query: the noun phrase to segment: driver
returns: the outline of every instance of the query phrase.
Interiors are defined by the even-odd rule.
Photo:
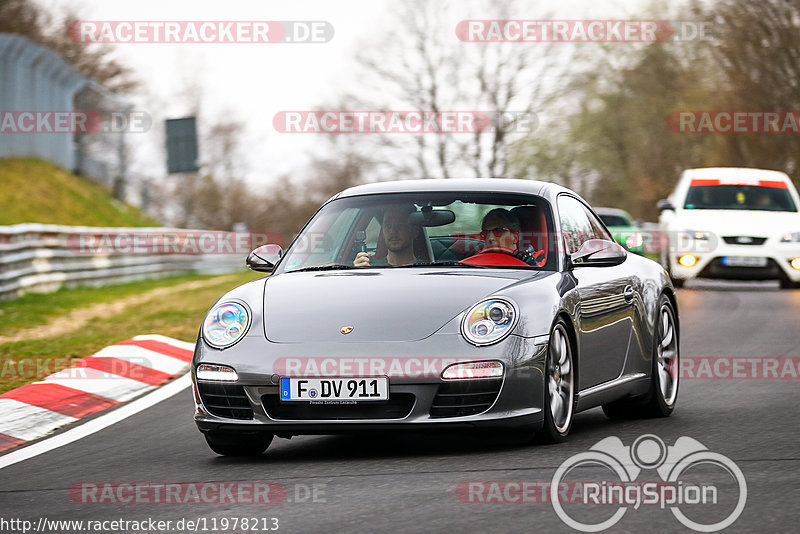
[[[381,227],[381,234],[387,248],[387,258],[371,258],[368,252],[360,252],[356,255],[353,265],[357,267],[376,266],[391,266],[412,264],[418,261],[414,253],[413,243],[415,238],[420,235],[420,227],[409,224],[408,219],[410,213],[416,210],[410,205],[409,207],[393,207],[386,210],[383,215]]]
[[[503,208],[497,208],[487,212],[482,221],[480,237],[484,240],[485,247],[484,251],[489,252],[494,248],[501,252],[509,254],[530,265],[536,262],[540,252],[519,250],[519,245],[521,226],[520,222],[516,215]]]
[[[517,251],[519,240],[519,234],[521,230],[521,226],[517,217],[506,209],[501,208],[497,208],[490,211],[484,216],[481,227],[481,239],[483,239],[486,247],[499,247],[505,249],[510,253]]]

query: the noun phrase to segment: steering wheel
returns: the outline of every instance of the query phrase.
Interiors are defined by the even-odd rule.
[[[484,249],[472,256],[460,261],[460,263],[475,265],[492,266],[522,266],[529,267],[530,265],[516,256],[515,251],[504,247],[492,246]]]
[[[509,255],[514,256],[515,251],[511,249],[505,247],[497,246],[493,246],[491,247],[487,247],[478,252],[476,255],[491,253],[500,253]]]

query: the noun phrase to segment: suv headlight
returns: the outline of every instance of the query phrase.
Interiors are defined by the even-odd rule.
[[[461,327],[462,334],[466,340],[475,345],[480,346],[489,345],[498,342],[509,335],[518,322],[519,314],[516,305],[510,300],[503,298],[489,298],[475,305],[465,314]]]
[[[788,232],[782,235],[780,243],[790,243],[788,242],[795,243],[800,242],[800,232],[796,232],[792,233]]]
[[[207,315],[203,324],[203,337],[208,344],[216,348],[226,348],[236,343],[249,329],[251,318],[250,311],[244,303],[235,301],[227,301],[214,306]]]

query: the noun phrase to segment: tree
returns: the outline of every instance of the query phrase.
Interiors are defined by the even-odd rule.
[[[546,85],[545,72],[554,77],[557,56],[549,53],[551,46],[544,43],[479,43],[458,41],[455,34],[458,19],[469,19],[462,4],[415,0],[397,5],[393,19],[400,22],[395,34],[388,35],[376,46],[363,47],[366,51],[358,56],[364,74],[359,79],[362,92],[349,98],[362,105],[357,108],[427,111],[437,113],[445,111],[465,111],[488,112],[489,116],[502,112],[533,113],[541,103]],[[512,121],[495,121],[492,128],[484,132],[400,135],[390,134],[371,136],[375,149],[367,152],[380,154],[389,173],[406,177],[502,176],[508,173],[508,145],[516,136],[521,123]],[[493,4],[491,15],[497,19],[510,19],[514,10],[520,10],[521,3],[508,1]],[[485,11],[480,18],[488,18]]]
[[[795,0],[765,0],[755,3],[744,0],[720,0],[709,6],[695,6],[695,13],[713,24],[715,38],[708,46],[721,77],[720,83],[715,92],[715,109],[753,111],[787,111],[800,109],[800,4]],[[796,184],[800,185],[800,157],[797,150],[797,134],[735,134],[718,136],[710,159],[716,164],[734,166],[750,166],[782,170],[790,174]]]

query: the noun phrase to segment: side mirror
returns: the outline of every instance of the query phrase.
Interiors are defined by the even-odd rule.
[[[675,211],[675,208],[671,201],[667,199],[662,199],[657,202],[657,208],[662,212],[668,210]]]
[[[279,245],[273,244],[267,244],[258,247],[250,252],[246,260],[247,267],[255,271],[272,273],[275,266],[282,256],[283,251]]]
[[[623,263],[627,257],[627,251],[618,243],[602,239],[590,239],[582,244],[579,250],[569,256],[569,262],[571,267],[584,266],[614,266]]]

